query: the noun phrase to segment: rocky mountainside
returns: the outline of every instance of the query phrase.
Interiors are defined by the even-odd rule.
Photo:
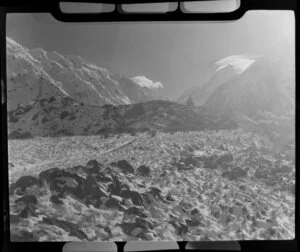
[[[186,103],[187,99],[191,96],[195,104],[196,105],[200,106],[204,104],[210,96],[215,91],[223,84],[230,81],[243,72],[258,58],[258,56],[252,55],[233,55],[215,62],[213,66],[214,71],[211,77],[201,86],[195,86],[190,88],[185,91],[177,101],[177,102],[182,103]]]
[[[150,88],[138,84],[134,80],[123,75],[111,73],[107,70],[92,63],[78,56],[62,55],[56,52],[47,52],[41,48],[38,48],[30,50],[7,37],[7,69],[8,91],[8,109],[11,110],[16,108],[20,104],[26,105],[33,102],[38,99],[46,99],[52,96],[56,98],[67,96],[78,101],[88,105],[98,105],[111,104],[115,105],[124,104],[128,104],[159,99],[163,99],[163,97],[157,97],[157,92]]]
[[[258,112],[268,112],[278,116],[283,116],[295,113],[295,68],[287,64],[283,57],[275,61],[269,56],[267,55],[257,60],[245,71],[230,81],[228,81],[222,85],[209,97],[204,106],[214,113],[221,113],[234,110],[239,111],[246,115],[254,117],[256,116]]]
[[[96,106],[83,105],[69,98],[65,98],[58,100],[52,97],[48,99],[43,99],[25,107],[21,106],[14,110],[8,112],[8,120],[9,138],[26,138],[36,136],[84,135],[111,134],[117,134],[126,132],[134,134],[138,132],[149,131],[162,131],[173,132],[178,131],[201,130],[213,126],[212,117],[201,111],[195,111],[183,105],[167,101],[153,101],[128,105],[122,105],[116,106],[112,105]],[[225,125],[221,124],[215,128],[221,128]],[[234,127],[234,124],[230,126]]]

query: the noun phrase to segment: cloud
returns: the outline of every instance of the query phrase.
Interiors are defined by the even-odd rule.
[[[163,87],[162,83],[158,82],[155,82],[149,79],[144,76],[136,76],[132,78],[131,78],[135,83],[142,87],[153,88],[161,88]]]

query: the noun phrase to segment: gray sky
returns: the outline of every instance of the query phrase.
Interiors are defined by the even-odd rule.
[[[63,54],[73,54],[78,55],[100,66],[107,68],[113,72],[123,73],[129,77],[133,77],[137,75],[142,75],[152,80],[161,82],[164,86],[163,93],[171,97],[178,97],[186,88],[203,84],[211,74],[213,63],[218,60],[231,55],[240,54],[261,54],[271,50],[277,50],[294,40],[294,17],[293,12],[283,11],[252,11],[246,13],[240,20],[223,22],[183,22],[169,23],[165,22],[121,23],[65,23],[57,21],[49,14],[10,14],[7,18],[7,35],[29,49],[40,47],[48,51],[56,51]]]

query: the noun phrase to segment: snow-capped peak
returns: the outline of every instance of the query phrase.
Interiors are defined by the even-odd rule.
[[[149,79],[144,76],[136,76],[130,79],[132,80],[137,84],[142,87],[153,88],[162,88],[163,86],[161,82],[155,82]]]
[[[215,63],[217,70],[215,71],[218,71],[228,66],[229,66],[233,67],[235,71],[239,74],[245,71],[248,67],[254,63],[259,56],[255,55],[233,55],[228,57],[227,57],[216,62]]]

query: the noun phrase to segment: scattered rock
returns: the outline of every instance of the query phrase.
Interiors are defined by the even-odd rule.
[[[138,167],[136,171],[138,175],[145,176],[150,176],[150,167],[145,165],[142,165]]]
[[[126,174],[128,173],[132,173],[132,174],[134,173],[134,169],[133,168],[129,162],[125,160],[119,160],[121,161],[111,163],[111,165],[113,165],[119,168],[122,172]]]

